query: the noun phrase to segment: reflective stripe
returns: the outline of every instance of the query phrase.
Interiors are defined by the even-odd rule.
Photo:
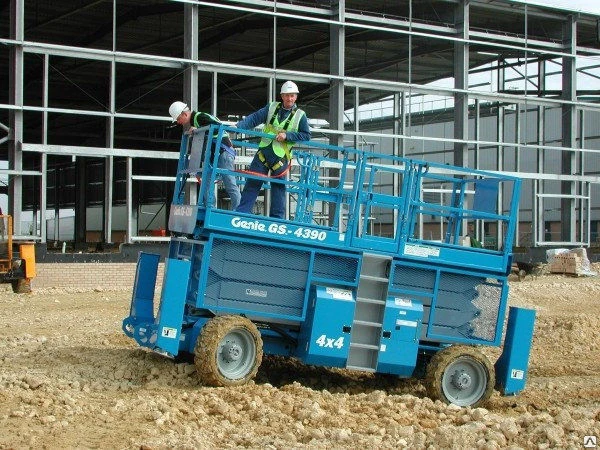
[[[277,135],[276,134],[281,131],[297,132],[301,118],[306,114],[301,108],[291,112],[292,116],[288,121],[289,115],[283,123],[283,128],[278,119],[278,107],[280,106],[280,102],[271,102],[263,131],[264,133]],[[292,148],[295,143],[288,141],[280,142],[270,138],[262,138],[259,144],[259,148],[265,147],[271,144],[274,152],[277,156],[283,158],[284,156],[289,160],[291,160],[292,154]]]
[[[209,119],[217,124],[221,124],[222,122],[216,117],[204,112],[197,112],[194,116],[194,125],[196,128],[200,128],[200,126],[197,120],[198,116],[202,115],[209,118]],[[228,132],[223,132],[223,137],[229,137],[229,136]],[[213,134],[213,138],[217,138],[218,137],[218,133]]]

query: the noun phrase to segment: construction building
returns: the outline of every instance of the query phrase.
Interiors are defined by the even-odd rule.
[[[299,105],[307,112],[315,139],[412,158],[516,174],[524,180],[516,245],[524,247],[599,246],[600,224],[600,15],[508,0],[352,0],[280,1],[258,0],[181,1],[101,0],[9,0],[0,9],[0,59],[3,70],[0,93],[0,202],[14,218],[16,234],[59,249],[63,241],[85,251],[89,246],[168,240],[166,229],[182,129],[172,126],[167,107],[175,100],[184,100],[192,109],[208,112],[233,123],[278,97],[279,86],[289,79],[300,85]],[[500,230],[481,226],[476,231],[483,243],[494,242]],[[373,217],[373,226],[385,233],[397,217]],[[421,229],[434,239],[444,225],[430,222]],[[433,185],[427,195],[447,195]],[[250,158],[240,149],[240,168]],[[390,180],[391,193],[399,188]]]

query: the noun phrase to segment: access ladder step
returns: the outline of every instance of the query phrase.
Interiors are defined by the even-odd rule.
[[[388,283],[389,279],[384,277],[380,277],[371,275],[360,275],[360,279],[363,280],[379,282],[384,283]]]
[[[359,320],[354,320],[353,323],[353,325],[359,325],[367,327],[379,328],[383,327],[381,323],[367,321]]]
[[[346,369],[360,371],[365,372],[369,372],[373,373],[377,371],[376,370],[375,368],[359,366],[349,365],[348,366],[347,364]]]
[[[365,303],[381,305],[385,305],[385,300],[376,299],[372,298],[361,297],[357,297],[356,300],[356,302],[361,303]]]
[[[378,349],[380,348],[376,345],[359,343],[351,343],[350,346],[350,348],[358,348],[376,351],[380,350]]]

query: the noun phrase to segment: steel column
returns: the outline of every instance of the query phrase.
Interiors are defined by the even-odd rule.
[[[127,156],[126,161],[126,206],[127,228],[126,243],[133,243],[134,229],[134,221],[135,221],[133,213],[133,181],[132,177],[133,173],[133,158]],[[135,235],[137,235],[137,226]]]
[[[103,211],[103,223],[102,242],[108,243],[112,243],[112,223],[113,183],[114,161],[113,156],[107,156],[104,160],[104,188]],[[107,130],[106,141],[107,148],[114,149],[114,122],[115,104],[116,66],[115,61],[111,62],[110,87],[110,105],[111,115],[107,120]]]
[[[467,41],[469,38],[469,24],[470,0],[463,0],[455,7],[455,25],[458,37],[464,40],[454,42],[454,88],[465,91],[468,90],[469,48]],[[458,92],[454,94],[454,139],[464,140],[468,139],[468,94],[463,92]],[[463,142],[454,142],[454,166],[468,167],[468,145]]]
[[[8,161],[10,170],[20,171],[23,167],[22,145],[23,135],[23,83],[23,72],[24,60],[23,55],[24,25],[24,0],[10,0],[10,37],[18,43],[9,47],[9,103],[18,108],[8,110],[9,118]],[[22,224],[22,176],[13,174],[8,177],[9,184],[8,189],[8,212],[13,218],[13,232],[16,236],[21,234]]]
[[[535,248],[539,243],[545,241],[545,230],[543,197],[537,195],[544,192],[544,180],[534,180],[533,184],[532,201],[532,233],[533,235],[532,244]],[[537,106],[538,113],[537,130],[537,145],[544,145],[545,139],[545,106]],[[546,62],[541,60],[538,64],[538,87],[540,96],[545,91],[546,81]],[[544,173],[544,153],[539,147],[536,151],[536,165],[537,173]]]
[[[590,202],[589,183],[583,182],[578,183],[581,196],[579,200],[578,218],[577,219],[579,223],[579,242],[585,242],[589,247],[591,238],[590,233],[591,229],[590,218]],[[579,148],[582,149],[585,147],[585,110],[579,110]],[[578,173],[583,176],[585,173],[585,154],[583,151],[579,153],[579,158]]]
[[[515,112],[515,137],[514,139],[516,144],[520,144],[514,147],[514,162],[515,166],[514,171],[516,172],[520,172],[521,162],[520,154],[521,146],[520,148],[521,125],[521,117],[522,113],[520,104],[516,104],[517,108]],[[517,216],[516,225],[516,231],[514,239],[514,245],[519,247],[520,243],[519,231],[520,229],[520,209],[517,209],[516,216]],[[500,205],[500,210],[503,211],[503,205]],[[525,118],[527,115],[527,111],[525,108]],[[527,144],[527,141],[524,142]],[[526,103],[525,106],[526,109]]]
[[[218,106],[218,72],[212,72],[211,83],[211,114],[217,118]]]
[[[331,4],[331,18],[338,23],[333,23],[329,26],[330,54],[330,73],[340,78],[330,79],[329,112],[329,120],[330,128],[335,130],[344,131],[344,99],[345,91],[344,87],[345,63],[345,27],[343,26],[345,9],[345,0],[337,0]],[[342,147],[344,144],[344,134],[336,134],[329,136],[329,144]],[[327,174],[335,180],[339,175],[339,169],[329,168]],[[329,216],[328,223],[332,223],[335,216],[335,208],[329,208],[328,215]],[[337,158],[337,152],[330,157]],[[355,120],[355,128],[359,122]],[[340,219],[342,214],[340,210]],[[340,204],[337,208],[341,208]]]
[[[40,233],[41,243],[46,243],[47,241],[46,211],[47,207],[47,154],[43,153],[40,158],[40,168],[41,172],[40,183]],[[48,105],[48,85],[49,63],[49,55],[44,55],[43,68],[43,82],[42,103],[45,109]],[[44,111],[42,115],[42,144],[47,146],[48,122],[48,112]]]
[[[184,6],[184,58],[196,62],[198,59],[199,37],[199,6],[187,3]],[[197,67],[193,62],[185,65],[183,93],[184,98],[191,110],[197,110],[198,106],[198,72]]]
[[[104,161],[104,190],[103,209],[102,242],[108,243],[112,243],[112,228],[113,178],[114,160],[112,156],[107,156]],[[107,132],[106,136],[107,144],[107,148],[114,149],[114,125],[116,105],[116,61],[112,59],[110,69],[110,79],[109,106],[111,115],[107,120]],[[116,33],[117,7],[116,0],[113,0],[112,35],[112,49],[116,52]]]
[[[330,27],[330,73],[338,77],[330,80],[329,113],[329,118],[330,128],[342,131],[344,130],[344,83],[343,79],[345,72],[344,56],[345,44],[345,29],[343,25],[333,23]],[[345,0],[337,0],[332,6],[331,14],[333,19],[343,23],[344,19]],[[343,146],[343,135],[334,135],[329,137],[329,144],[337,146]]]
[[[569,16],[564,26],[565,48],[570,55],[562,58],[562,99],[571,102],[576,101],[576,16]],[[561,174],[573,175],[576,171],[576,154],[575,150],[576,132],[576,107],[572,104],[562,104],[562,144],[565,149],[561,154]],[[576,241],[576,222],[575,201],[573,197],[561,198],[561,241]],[[572,181],[561,181],[561,194],[571,196],[576,195],[576,183]]]
[[[498,104],[497,117],[497,140],[498,144],[497,151],[497,170],[501,172],[504,171],[504,146],[505,112],[505,107]],[[505,86],[505,71],[504,67],[499,67],[498,72],[498,90],[504,90]],[[498,189],[497,206],[497,213],[500,214],[501,212],[503,201],[503,193],[502,189]],[[502,234],[500,228],[502,224],[498,220],[496,228],[496,240],[498,247],[501,245]],[[498,65],[500,66],[500,61],[498,61]]]

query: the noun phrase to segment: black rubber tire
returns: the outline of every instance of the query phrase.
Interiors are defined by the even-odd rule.
[[[24,294],[31,293],[31,280],[25,279],[19,279],[17,280],[13,280],[11,283],[13,292],[19,294]]]
[[[438,399],[448,404],[455,404],[459,406],[470,406],[474,408],[482,405],[491,397],[495,383],[495,374],[494,367],[486,356],[474,347],[457,345],[445,348],[434,355],[427,366],[425,381],[428,396],[433,399]],[[469,396],[469,388],[464,389],[465,398],[460,397],[464,393],[450,382],[451,371],[457,372],[461,367],[467,371],[464,371],[473,385],[473,392]]]
[[[244,317],[232,315],[213,317],[204,325],[197,340],[194,353],[195,357],[194,361],[197,373],[202,383],[211,386],[231,386],[242,385],[254,378],[262,361],[263,351],[263,343],[260,333],[254,323]],[[242,361],[227,361],[225,350],[225,346],[233,342],[237,345],[237,349],[241,349],[240,343],[247,348],[241,352]],[[227,371],[223,370],[227,365]]]

